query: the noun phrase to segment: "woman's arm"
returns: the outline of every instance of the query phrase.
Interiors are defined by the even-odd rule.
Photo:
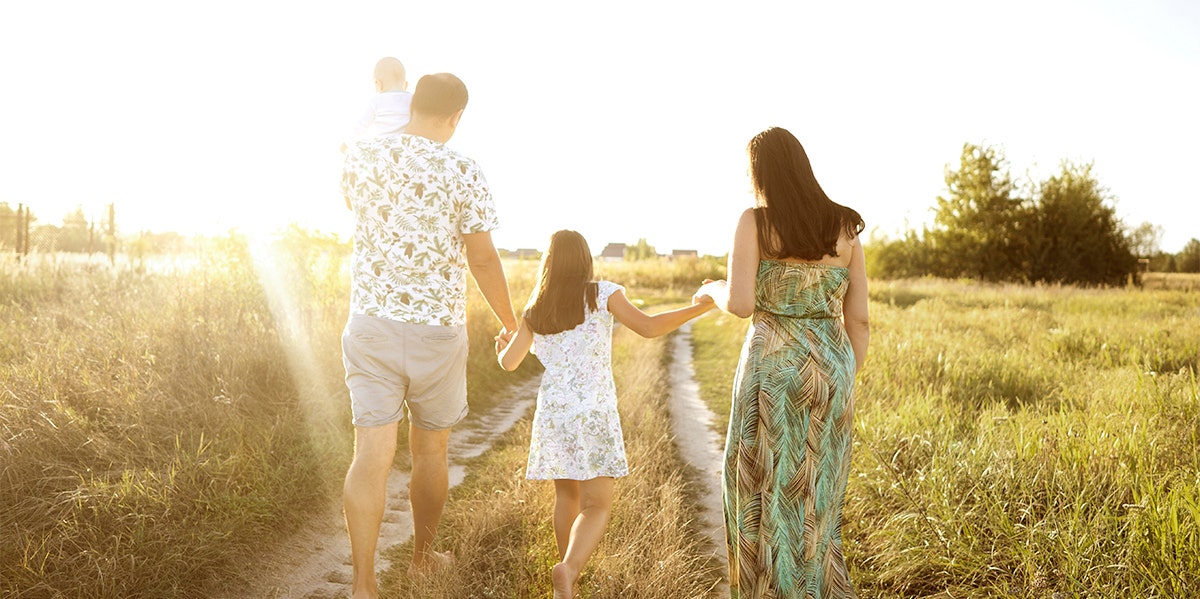
[[[533,341],[533,334],[525,320],[522,317],[515,334],[511,340],[505,344],[502,336],[497,340],[498,354],[498,362],[505,371],[513,371],[519,366],[528,353]]]
[[[608,310],[618,322],[643,337],[652,338],[674,331],[688,321],[703,314],[715,306],[707,297],[696,297],[692,305],[651,315],[644,313],[626,298],[622,290],[618,289],[608,297]]]
[[[719,308],[741,318],[748,318],[753,312],[755,301],[755,286],[760,256],[757,233],[757,226],[753,209],[746,209],[739,220],[728,262],[727,273],[728,281],[719,281],[708,284],[701,288],[700,293],[710,296]]]
[[[859,237],[852,239],[852,254],[849,266],[849,284],[843,306],[844,324],[855,356],[856,372],[861,370],[866,360],[869,342],[868,290],[863,248]]]

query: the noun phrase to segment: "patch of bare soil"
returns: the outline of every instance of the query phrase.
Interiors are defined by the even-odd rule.
[[[713,556],[724,564],[728,563],[725,542],[721,480],[724,440],[713,428],[714,414],[701,399],[693,365],[690,327],[690,323],[683,327],[672,338],[672,362],[670,374],[671,389],[669,408],[675,443],[685,461],[696,469],[699,501],[702,510],[698,526],[712,544]],[[723,582],[717,594],[727,596],[729,587]]]

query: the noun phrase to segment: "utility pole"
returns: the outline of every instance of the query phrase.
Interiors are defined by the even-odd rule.
[[[108,206],[108,230],[107,235],[109,242],[109,256],[111,265],[115,265],[115,251],[116,247],[115,226],[115,203],[110,203]]]
[[[28,210],[23,203],[19,203],[18,206],[16,222],[16,249],[19,259],[24,257],[28,252],[28,235],[27,216]]]

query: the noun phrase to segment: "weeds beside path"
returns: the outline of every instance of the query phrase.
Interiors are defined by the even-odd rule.
[[[265,552],[259,578],[251,583],[249,594],[244,587],[228,593],[229,599],[246,596],[276,599],[334,599],[347,596],[351,578],[350,549],[340,500],[335,500],[326,510],[312,518],[298,533]],[[529,413],[538,384],[538,377],[529,377],[515,384],[484,414],[471,418],[451,433],[449,451],[451,489],[460,484],[467,475],[467,462],[489,450],[494,439],[504,434]],[[388,501],[380,536],[377,566],[380,570],[406,564],[394,549],[408,542],[412,535],[412,521],[408,498],[409,472],[396,466],[388,479]],[[407,450],[399,447],[399,454]]]
[[[614,508],[606,535],[587,568],[579,586],[582,599],[652,599],[713,597],[724,572],[706,540],[692,528],[697,515],[690,481],[673,443],[666,398],[670,394],[668,341],[664,339],[644,340],[623,329],[614,333],[614,371],[631,474],[617,481]],[[383,598],[458,599],[500,597],[517,599],[550,596],[550,569],[557,561],[551,522],[554,493],[550,482],[526,480],[525,471],[531,422],[527,417],[495,441],[492,449],[471,463],[465,483],[452,490],[438,547],[456,555],[456,567],[436,580],[425,580],[419,588],[407,581],[401,568],[392,568],[381,576]],[[408,545],[385,552],[392,560],[403,559],[412,548]]]

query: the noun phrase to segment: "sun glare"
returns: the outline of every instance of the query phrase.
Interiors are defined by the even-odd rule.
[[[262,288],[286,357],[289,372],[297,392],[310,438],[325,438],[337,416],[329,400],[334,394],[327,384],[329,377],[323,376],[313,348],[314,298],[298,297],[296,291],[307,287],[295,284],[304,274],[269,234],[257,234],[248,237],[248,247],[258,281]]]

